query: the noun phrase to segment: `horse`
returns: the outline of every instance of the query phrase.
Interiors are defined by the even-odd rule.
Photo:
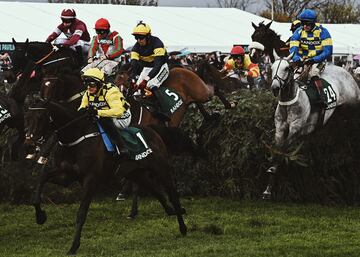
[[[205,84],[207,83],[193,71],[179,67],[175,67],[170,70],[169,76],[164,82],[161,87],[166,87],[174,91],[182,99],[182,103],[171,116],[171,120],[166,125],[170,127],[178,127],[180,124],[184,116],[189,105],[195,103],[206,120],[207,119],[212,119],[211,115],[206,111],[202,104],[209,101],[214,95],[218,95],[224,104],[226,108],[233,108],[234,104],[228,102],[215,85]],[[132,109],[133,119],[136,119],[138,124],[146,125],[149,124],[165,124],[163,122],[149,113],[144,106],[140,106],[139,110]],[[115,84],[120,88],[129,88],[128,78],[129,79],[130,66],[127,66],[120,69],[115,79]],[[170,96],[177,98],[174,93],[169,93]]]
[[[275,145],[281,152],[285,152],[295,139],[309,134],[313,132],[318,128],[326,124],[338,106],[344,105],[357,104],[360,100],[360,90],[356,82],[348,71],[342,68],[331,64],[326,65],[325,69],[321,75],[322,79],[329,83],[328,87],[324,88],[328,101],[328,107],[325,109],[318,107],[313,111],[310,100],[305,90],[307,87],[301,80],[303,74],[296,74],[301,68],[297,68],[295,63],[290,62],[292,54],[285,58],[280,58],[274,54],[277,58],[272,65],[272,81],[271,88],[276,96],[278,96],[278,102],[274,117],[275,125]],[[268,200],[271,196],[271,192],[279,163],[279,159],[274,166],[270,167],[267,171],[269,175],[269,181],[266,189],[263,193],[263,198]]]
[[[57,132],[59,142],[62,147],[55,154],[55,168],[49,171],[42,170],[36,188],[33,202],[36,213],[36,220],[38,224],[43,224],[47,218],[46,213],[40,208],[42,190],[46,182],[50,181],[68,187],[74,180],[82,183],[84,190],[76,221],[76,229],[74,239],[68,254],[75,254],[80,244],[80,235],[97,182],[104,180],[110,175],[116,174],[121,177],[125,177],[151,192],[161,203],[168,215],[176,214],[181,234],[185,235],[187,230],[182,215],[185,211],[181,206],[172,175],[172,168],[167,158],[168,144],[165,144],[169,138],[178,138],[178,135],[162,136],[164,128],[159,129],[140,126],[144,135],[144,139],[151,150],[145,159],[142,154],[137,161],[124,157],[120,159],[114,159],[113,155],[107,152],[96,125],[88,120],[82,112],[77,112],[76,108],[67,106],[66,100],[67,96],[83,90],[84,84],[77,84],[60,86],[56,84],[42,85],[41,94],[43,101],[43,106],[52,118],[54,128]],[[164,196],[148,179],[147,172],[151,173],[165,190],[173,207],[169,206]],[[38,129],[37,117],[30,114],[28,123],[35,124],[31,128],[35,130]]]
[[[265,54],[270,56],[271,62],[275,62],[275,56],[274,58],[273,50],[275,50],[278,56],[288,56],[289,54],[289,48],[284,41],[281,40],[280,37],[274,30],[270,29],[270,27],[272,23],[272,21],[265,25],[263,20],[262,23],[261,21],[257,27],[252,21],[252,25],[255,30],[251,36],[252,40],[260,43],[265,46],[264,47],[264,52]]]

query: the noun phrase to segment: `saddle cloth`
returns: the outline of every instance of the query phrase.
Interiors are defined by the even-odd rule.
[[[3,96],[1,94],[0,99],[0,124],[1,124],[8,119],[12,117],[12,114],[13,112],[10,107],[9,99],[7,99]]]
[[[141,130],[141,129],[134,127],[129,127],[118,131],[124,140],[125,146],[129,151],[130,159],[136,160],[140,160],[145,158],[152,153],[152,149],[148,146]],[[116,152],[116,146],[109,137],[97,121],[98,128],[108,152]]]
[[[183,103],[183,100],[179,94],[178,94],[173,90],[169,88],[164,86],[160,86],[159,89],[158,89],[162,99],[162,107],[161,111],[168,114],[170,116],[169,117],[177,111]],[[145,98],[141,102],[146,106],[150,107],[151,108],[148,108],[150,111],[154,109],[152,107],[156,107],[154,108],[157,109],[157,100],[153,94],[151,97]]]
[[[305,91],[308,96],[311,106],[311,112],[315,112],[319,110],[320,108],[319,104],[320,98],[316,86],[313,82],[309,81],[306,85],[306,86],[302,87]],[[332,86],[325,80],[321,78],[324,92],[326,94],[328,106],[327,105],[326,110],[331,109],[336,107],[337,97],[337,95],[334,90]]]

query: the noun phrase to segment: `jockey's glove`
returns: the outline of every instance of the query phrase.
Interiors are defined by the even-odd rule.
[[[145,89],[147,85],[147,81],[148,82],[145,78],[144,81],[143,79],[139,85],[138,84],[138,89]]]
[[[108,55],[103,55],[101,56],[100,56],[99,60],[102,61],[108,59],[107,56]]]
[[[91,120],[93,120],[97,118],[98,113],[97,109],[96,109],[92,106],[88,106],[87,110],[88,116]]]
[[[315,59],[308,59],[304,61],[304,65],[308,65],[309,66],[315,64],[313,63],[317,63],[313,60]]]
[[[93,62],[93,58],[91,56],[88,60],[88,64],[91,64]]]

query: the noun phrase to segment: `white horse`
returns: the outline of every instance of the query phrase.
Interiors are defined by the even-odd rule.
[[[309,98],[305,91],[300,87],[301,83],[299,80],[294,78],[295,73],[293,63],[290,62],[292,55],[285,58],[277,58],[272,65],[272,81],[271,88],[276,96],[278,95],[278,104],[275,113],[275,144],[278,149],[285,150],[297,137],[309,134],[314,131],[317,126],[326,124],[334,112],[336,107],[347,104],[355,104],[360,102],[360,90],[356,82],[348,71],[342,68],[331,64],[325,66],[325,69],[320,77],[324,79],[332,86],[325,91],[328,101],[328,108],[324,110],[320,108],[320,111],[315,112],[311,112],[311,107]],[[268,169],[269,176],[269,182],[267,187],[263,194],[263,199],[269,199],[271,196],[271,191],[274,178],[278,165],[277,163]]]

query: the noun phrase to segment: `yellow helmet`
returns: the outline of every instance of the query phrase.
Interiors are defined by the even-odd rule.
[[[104,82],[105,80],[105,74],[100,69],[96,68],[91,68],[87,70],[81,76],[84,81],[89,81]]]
[[[133,35],[147,35],[151,34],[151,30],[150,26],[142,22],[141,22],[139,23],[138,23],[136,27],[133,30],[132,36]]]

